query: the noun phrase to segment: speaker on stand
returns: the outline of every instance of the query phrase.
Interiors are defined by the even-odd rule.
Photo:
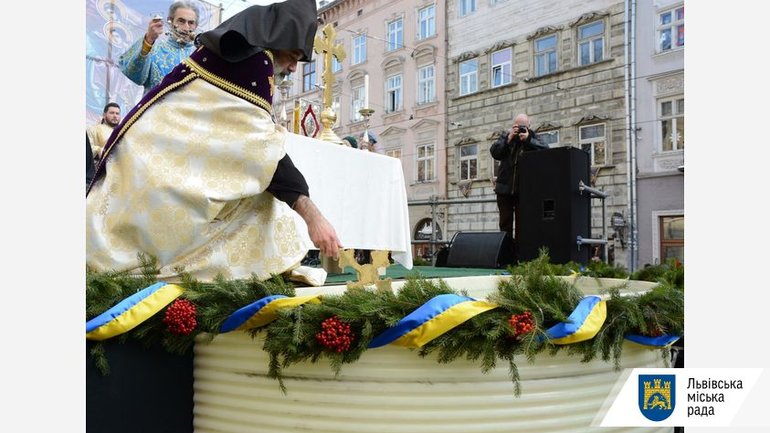
[[[567,146],[545,150],[522,153],[518,164],[520,185],[519,216],[522,221],[515,221],[516,225],[522,224],[517,231],[521,239],[517,239],[518,261],[528,261],[537,258],[540,248],[544,247],[548,249],[551,262],[563,264],[570,261],[587,264],[590,257],[590,245],[579,245],[578,238],[591,238],[591,227],[590,214],[591,210],[590,195],[580,193],[581,180],[584,184],[589,184],[590,174],[589,154],[578,148]]]

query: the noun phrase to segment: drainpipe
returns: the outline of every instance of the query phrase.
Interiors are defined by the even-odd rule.
[[[625,66],[624,70],[625,80],[624,88],[626,111],[626,133],[627,173],[628,212],[629,234],[629,255],[627,265],[630,272],[634,272],[637,268],[638,256],[637,190],[636,169],[637,165],[636,154],[636,113],[635,92],[636,82],[635,65],[636,61],[635,42],[636,0],[625,0],[625,10],[626,16],[624,34],[625,50]]]

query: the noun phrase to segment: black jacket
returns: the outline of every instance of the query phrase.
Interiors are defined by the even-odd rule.
[[[498,138],[491,146],[490,151],[493,158],[501,162],[494,192],[499,195],[518,195],[518,177],[517,168],[519,155],[523,152],[528,151],[548,149],[548,145],[541,142],[537,137],[535,131],[529,130],[529,138],[523,143],[520,142],[517,135],[509,144],[507,141],[509,130],[502,130]]]

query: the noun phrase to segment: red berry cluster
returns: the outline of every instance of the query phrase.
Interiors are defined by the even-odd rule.
[[[523,334],[533,331],[535,326],[534,317],[530,310],[523,313],[516,315],[512,315],[510,319],[509,318],[509,323],[513,329],[515,337],[518,337]]]
[[[192,302],[186,299],[177,299],[167,308],[163,322],[168,327],[169,331],[176,335],[188,335],[197,327],[196,312],[196,307]]]
[[[321,323],[322,330],[315,335],[316,340],[328,349],[335,352],[340,353],[348,350],[354,338],[350,324],[339,320],[337,316],[332,316]]]

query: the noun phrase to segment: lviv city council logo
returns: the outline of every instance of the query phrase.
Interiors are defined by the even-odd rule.
[[[670,416],[675,406],[675,375],[639,375],[638,402],[641,413],[648,419],[654,421],[660,421],[664,420]]]

